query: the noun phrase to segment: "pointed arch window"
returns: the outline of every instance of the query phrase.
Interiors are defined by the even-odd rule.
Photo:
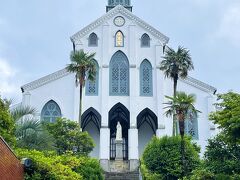
[[[96,34],[95,33],[91,33],[89,36],[88,42],[89,46],[98,46],[98,38]]]
[[[144,33],[141,38],[141,47],[150,47],[150,38],[148,34]]]
[[[109,77],[110,81],[110,95],[117,96],[128,96],[129,94],[129,64],[128,59],[124,53],[120,51],[117,51],[113,56],[110,63],[110,73]]]
[[[185,133],[191,136],[192,136],[193,139],[197,140],[198,138],[198,124],[197,113],[195,113],[191,111],[189,111],[185,120]]]
[[[143,60],[143,61],[140,66],[140,95],[143,96],[151,96],[153,95],[152,80],[152,66],[150,62],[147,59]]]
[[[118,33],[115,34],[115,46],[118,47],[123,47],[124,45],[124,35],[123,34],[120,30],[116,32]]]
[[[58,105],[55,101],[51,100],[45,104],[41,112],[41,120],[42,120],[46,122],[51,122],[51,123],[56,121],[56,119],[62,116],[61,113],[60,107]]]
[[[87,80],[86,82],[86,86],[85,93],[87,96],[98,96],[98,92],[99,80],[99,66],[96,60],[94,60],[95,65],[96,69],[96,76],[94,81]]]

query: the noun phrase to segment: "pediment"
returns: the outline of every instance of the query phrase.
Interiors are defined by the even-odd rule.
[[[88,34],[89,33],[94,29],[102,25],[106,24],[108,20],[112,18],[118,14],[120,14],[124,16],[129,19],[132,23],[137,25],[141,27],[158,39],[160,39],[159,40],[163,46],[167,44],[169,40],[169,38],[147,23],[122,6],[123,5],[119,5],[117,6],[105,14],[101,17],[96,20],[92,23],[81,30],[72,36],[70,37],[71,41],[77,45],[77,44],[81,44],[81,38]]]

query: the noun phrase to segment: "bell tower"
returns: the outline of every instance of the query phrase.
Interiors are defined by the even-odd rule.
[[[106,6],[106,12],[107,12],[115,7],[115,6],[120,5],[124,6],[125,8],[132,12],[131,0],[108,0],[108,6]]]

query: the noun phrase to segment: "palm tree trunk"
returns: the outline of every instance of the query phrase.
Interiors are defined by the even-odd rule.
[[[186,168],[185,159],[185,149],[184,138],[185,124],[184,122],[185,116],[183,112],[180,112],[179,116],[178,114],[179,125],[179,129],[181,137],[181,151],[182,167],[182,177],[184,177]]]
[[[80,93],[79,106],[79,123],[80,129],[82,132],[81,122],[82,108],[82,90],[83,86],[81,80],[80,83]]]
[[[174,78],[173,88],[173,92],[174,98],[176,97],[177,87],[178,76],[177,74]],[[172,131],[174,137],[175,135],[176,137],[177,131],[177,125],[176,116],[174,113],[173,118],[173,133]]]

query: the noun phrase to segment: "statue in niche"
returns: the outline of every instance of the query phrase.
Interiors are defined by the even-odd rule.
[[[120,122],[118,121],[116,129],[116,140],[122,140],[122,128]]]

